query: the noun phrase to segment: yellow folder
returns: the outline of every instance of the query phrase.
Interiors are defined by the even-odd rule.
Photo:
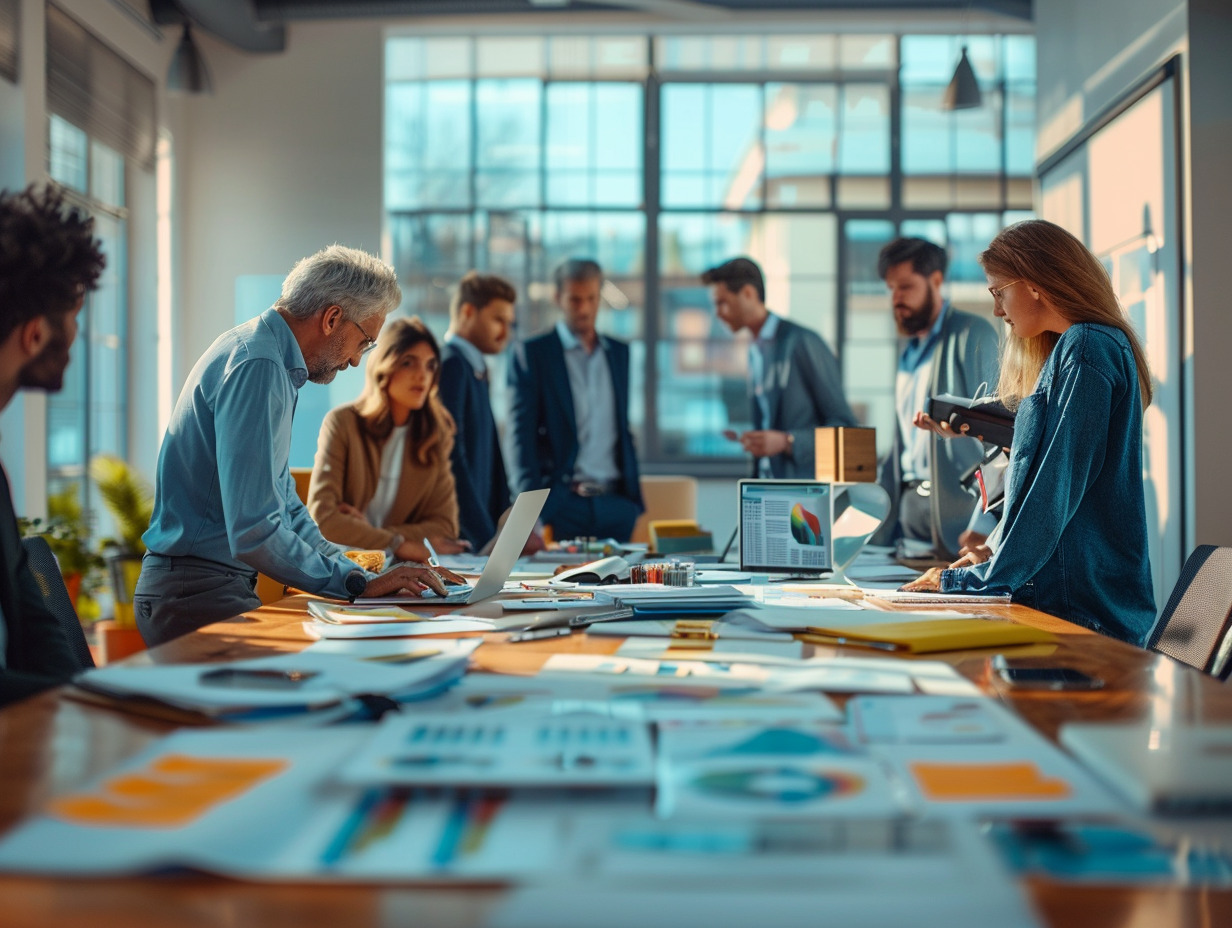
[[[811,627],[799,638],[807,643],[822,644],[843,644],[916,653],[996,647],[1011,645],[1055,641],[1053,634],[1026,625],[978,618],[961,618],[926,621],[900,622],[887,621],[883,623],[854,625],[845,627],[839,622],[825,627]]]

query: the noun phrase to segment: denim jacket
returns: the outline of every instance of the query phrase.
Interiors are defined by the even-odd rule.
[[[942,592],[1010,593],[1016,601],[1131,643],[1144,645],[1156,618],[1149,561],[1142,470],[1141,436],[1143,413],[1135,363],[1127,337],[1116,328],[1081,322],[1065,331],[1042,369],[1034,393],[1022,400],[1017,412],[1000,547],[989,561],[973,567],[943,571]]]

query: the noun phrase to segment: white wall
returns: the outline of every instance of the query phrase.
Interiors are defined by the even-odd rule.
[[[1035,0],[1037,63],[1037,155],[1041,161],[1081,130],[1089,121],[1147,73],[1185,45],[1187,27],[1185,0]]]
[[[1104,109],[1176,53],[1182,56],[1181,78],[1186,91],[1181,110],[1182,147],[1189,155],[1182,168],[1188,183],[1180,194],[1184,245],[1184,294],[1179,319],[1169,320],[1184,337],[1186,404],[1183,431],[1187,447],[1185,506],[1187,515],[1186,551],[1201,543],[1232,544],[1232,495],[1224,475],[1232,453],[1232,431],[1227,426],[1227,397],[1232,391],[1227,358],[1232,356],[1232,315],[1227,312],[1226,246],[1232,226],[1232,186],[1227,169],[1232,131],[1232,10],[1224,0],[1036,0],[1039,97],[1037,154],[1042,161],[1088,125]]]
[[[215,85],[213,95],[169,99],[169,116],[179,127],[175,142],[179,218],[175,392],[201,353],[222,332],[233,326],[236,278],[248,275],[285,275],[297,260],[335,242],[380,253],[382,210],[382,26],[377,20],[295,24],[288,31],[288,49],[282,54],[249,56],[195,32]]]

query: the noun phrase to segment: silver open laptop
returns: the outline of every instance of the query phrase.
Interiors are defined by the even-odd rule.
[[[500,530],[485,567],[474,586],[452,587],[444,598],[430,591],[425,591],[422,598],[435,602],[471,604],[488,598],[501,591],[533,530],[550,491],[546,489],[526,491],[519,494],[504,525]]]

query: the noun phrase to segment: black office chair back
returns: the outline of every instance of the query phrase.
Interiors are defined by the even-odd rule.
[[[1150,644],[1150,648],[1191,666],[1224,679],[1232,667],[1232,575],[1232,548],[1203,545],[1197,547],[1187,560],[1156,626]]]
[[[40,536],[32,536],[23,539],[30,569],[40,587],[46,607],[56,617],[64,631],[72,651],[82,669],[95,667],[80,621],[66,589],[60,570],[47,540]]]

